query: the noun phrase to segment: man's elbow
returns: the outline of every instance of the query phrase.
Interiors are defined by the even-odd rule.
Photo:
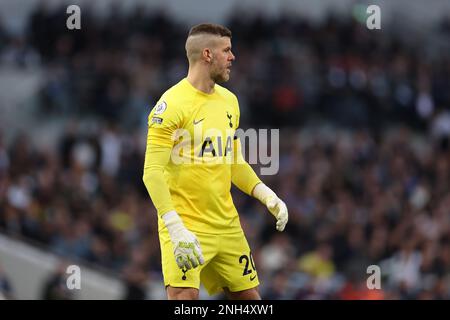
[[[148,178],[147,175],[146,171],[144,169],[143,177],[142,175],[142,180],[145,186],[147,183],[148,182],[146,182]]]
[[[158,168],[150,167],[145,167],[144,170],[142,178],[143,182],[147,188],[151,181],[155,181],[155,177],[163,173],[163,170]]]

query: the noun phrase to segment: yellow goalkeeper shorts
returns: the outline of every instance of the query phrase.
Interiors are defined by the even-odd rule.
[[[159,232],[162,260],[162,269],[165,286],[195,288],[199,289],[202,283],[209,295],[217,294],[225,287],[232,292],[237,292],[253,288],[259,285],[259,282],[255,265],[247,240],[242,230],[237,233],[218,235],[201,233],[195,232],[201,247],[205,263],[194,269],[180,269],[176,263],[173,251],[173,246],[166,228]]]

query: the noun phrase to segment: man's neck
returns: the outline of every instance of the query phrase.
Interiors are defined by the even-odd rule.
[[[214,93],[214,89],[215,83],[209,76],[205,76],[206,73],[202,72],[198,72],[197,70],[189,69],[189,71],[187,77],[188,82],[195,88],[198,90],[203,92],[207,94],[211,94]]]

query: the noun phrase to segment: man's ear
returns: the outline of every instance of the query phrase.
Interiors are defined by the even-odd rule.
[[[206,62],[210,63],[212,60],[212,52],[209,48],[205,48],[203,51],[203,56]]]

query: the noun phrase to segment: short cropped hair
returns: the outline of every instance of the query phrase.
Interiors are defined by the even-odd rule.
[[[215,35],[223,37],[227,37],[232,38],[232,34],[230,30],[227,28],[221,25],[209,23],[201,23],[203,24],[199,24],[192,27],[189,32],[188,37],[193,35],[202,34],[208,34]]]

